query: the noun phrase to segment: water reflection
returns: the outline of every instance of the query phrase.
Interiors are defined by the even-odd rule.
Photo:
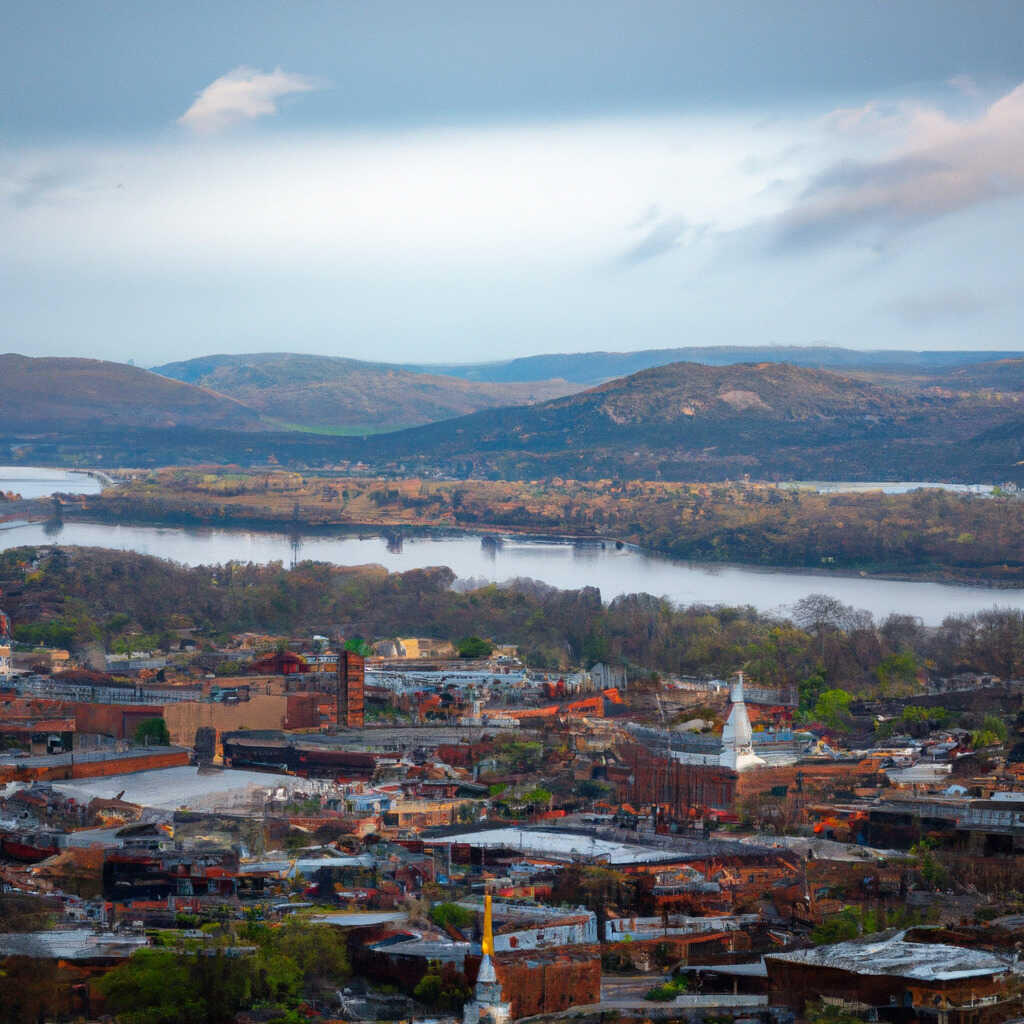
[[[825,593],[855,607],[867,609],[880,618],[894,612],[918,616],[933,626],[949,615],[977,611],[997,605],[1024,609],[1024,591],[785,572],[732,566],[682,563],[612,543],[556,543],[509,537],[497,544],[472,535],[437,537],[409,536],[397,531],[386,537],[191,528],[187,529],[74,522],[65,522],[58,536],[45,523],[11,524],[0,532],[0,549],[49,542],[58,537],[61,544],[105,547],[150,554],[190,565],[226,563],[230,561],[265,563],[310,559],[344,565],[379,564],[392,571],[448,565],[458,577],[498,582],[519,577],[532,578],[562,589],[599,588],[605,601],[624,594],[644,592],[680,603],[751,605],[767,613],[788,606],[811,593]]]

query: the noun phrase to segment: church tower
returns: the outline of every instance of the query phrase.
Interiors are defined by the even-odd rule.
[[[494,951],[492,908],[492,897],[488,892],[485,896],[483,936],[481,946],[482,958],[476,981],[474,1000],[467,1003],[464,1009],[464,1024],[507,1024],[511,1017],[511,1004],[503,1001],[503,993],[501,984],[497,977],[491,957]]]
[[[752,731],[743,693],[743,675],[741,671],[731,691],[731,710],[722,735],[722,752],[720,756],[720,765],[738,772],[765,766],[765,762],[754,753]]]

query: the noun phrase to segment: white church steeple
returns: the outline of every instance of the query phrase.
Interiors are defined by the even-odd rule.
[[[743,675],[741,671],[731,690],[731,710],[722,735],[722,751],[720,757],[720,765],[739,772],[766,765],[764,761],[754,753],[752,742],[752,730],[744,699],[743,686]]]

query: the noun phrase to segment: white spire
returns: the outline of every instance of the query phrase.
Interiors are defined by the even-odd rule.
[[[722,752],[720,756],[720,765],[738,771],[762,766],[766,763],[754,753],[752,743],[752,730],[744,699],[743,688],[743,676],[741,671],[731,690],[731,710],[722,735]]]

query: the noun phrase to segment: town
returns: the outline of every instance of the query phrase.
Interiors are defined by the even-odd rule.
[[[1018,855],[1024,843],[1024,680],[969,673],[943,678],[923,668],[911,694],[855,699],[833,689],[801,713],[797,680],[769,686],[739,667],[730,676],[659,676],[604,662],[580,663],[562,671],[532,669],[503,638],[359,637],[239,633],[214,642],[190,625],[173,628],[170,649],[109,649],[101,671],[63,649],[38,643],[0,612],[0,961],[5,1021],[96,1020],[111,1015],[146,1021],[446,1020],[498,1024],[513,1020],[823,1022],[869,1020],[993,1024],[1024,1015],[1024,898]]]

